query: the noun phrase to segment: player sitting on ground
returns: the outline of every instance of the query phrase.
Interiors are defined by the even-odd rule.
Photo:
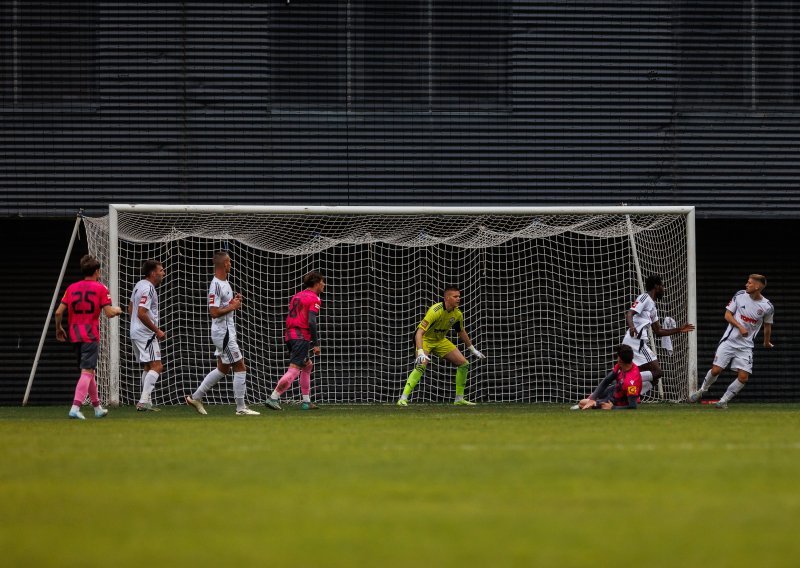
[[[610,373],[604,378],[589,397],[580,401],[578,406],[582,410],[596,409],[609,410],[633,410],[637,408],[642,387],[642,381],[639,369],[633,362],[634,354],[630,346],[622,344],[617,347],[617,362]]]
[[[473,345],[471,340],[463,326],[463,315],[459,308],[461,293],[456,286],[446,286],[443,301],[435,304],[428,309],[415,334],[415,344],[417,352],[414,369],[408,378],[401,397],[396,405],[407,406],[409,396],[424,374],[432,353],[447,360],[456,365],[456,394],[454,405],[473,406],[476,404],[465,399],[464,395],[469,367],[469,363],[460,351],[446,336],[450,329],[454,328],[468,349],[479,359],[486,358]]]

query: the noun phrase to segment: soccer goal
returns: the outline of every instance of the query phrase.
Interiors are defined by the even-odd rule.
[[[144,259],[162,260],[167,276],[159,291],[162,327],[168,335],[161,348],[165,371],[154,394],[156,404],[180,404],[214,365],[206,293],[213,274],[212,253],[227,249],[233,261],[230,283],[245,299],[235,321],[248,368],[248,402],[259,403],[267,397],[288,363],[281,336],[289,298],[300,289],[304,273],[320,270],[327,280],[320,320],[322,352],[316,359],[311,399],[326,403],[382,403],[397,400],[414,360],[413,332],[429,306],[440,300],[447,284],[460,286],[467,331],[487,359],[472,361],[466,397],[481,402],[568,402],[587,395],[607,372],[626,328],[624,315],[649,273],[662,275],[668,293],[658,304],[660,318],[671,317],[680,322],[696,322],[694,224],[694,207],[567,207],[563,208],[477,207],[291,207],[111,205],[108,216],[84,219],[91,253],[100,258],[114,301],[126,306]],[[104,321],[98,375],[103,398],[110,404],[133,404],[138,398],[142,370],[130,351],[127,317]],[[657,340],[650,343],[665,371],[655,399],[681,401],[696,382],[696,341],[694,333],[674,336],[669,352]],[[435,357],[412,397],[415,402],[453,400],[455,368]],[[231,381],[222,381],[206,402],[233,403]],[[300,395],[296,383],[288,398]]]

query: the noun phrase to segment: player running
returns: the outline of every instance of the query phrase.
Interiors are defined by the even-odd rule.
[[[415,367],[408,377],[401,397],[396,404],[403,407],[408,406],[408,398],[423,376],[430,358],[431,353],[447,360],[456,365],[456,395],[454,404],[461,406],[475,406],[476,403],[465,400],[464,393],[470,364],[459,350],[446,336],[450,329],[455,329],[459,337],[473,354],[479,359],[485,359],[484,355],[476,349],[464,327],[463,315],[459,308],[462,293],[453,285],[445,287],[444,300],[430,307],[418,327],[414,337],[417,356],[415,360]]]
[[[293,296],[290,301],[284,334],[285,345],[290,357],[290,362],[288,368],[265,403],[267,407],[277,411],[282,409],[279,403],[280,396],[285,393],[299,376],[302,399],[301,410],[315,410],[319,407],[310,401],[310,387],[311,373],[314,367],[312,356],[320,353],[318,326],[318,318],[321,307],[320,297],[326,286],[325,278],[318,272],[311,271],[303,279],[304,289]]]
[[[626,314],[626,322],[628,330],[623,339],[622,343],[631,347],[634,354],[634,362],[641,372],[643,387],[641,394],[646,394],[662,376],[663,372],[655,355],[647,345],[648,333],[648,328],[652,329],[653,333],[656,337],[662,337],[691,332],[695,329],[693,324],[687,323],[680,327],[665,329],[660,326],[655,300],[663,298],[665,290],[661,277],[657,275],[650,275],[646,280],[645,286],[646,292],[637,297]]]
[[[140,399],[136,406],[136,411],[159,411],[151,402],[151,394],[160,375],[163,371],[161,360],[160,341],[164,340],[166,336],[165,332],[159,328],[159,305],[156,287],[161,284],[165,276],[165,271],[162,263],[155,260],[147,260],[143,263],[141,271],[143,279],[136,284],[133,290],[128,308],[130,319],[130,336],[136,360],[143,365],[142,388]]]
[[[210,285],[208,295],[209,312],[212,318],[211,331],[212,341],[216,349],[217,367],[208,374],[194,393],[186,398],[187,404],[192,405],[199,414],[207,415],[202,400],[206,393],[233,369],[234,374],[233,387],[236,406],[236,415],[243,416],[261,414],[248,408],[245,403],[246,385],[246,370],[244,358],[238,344],[234,316],[234,312],[240,309],[242,304],[242,295],[238,293],[234,294],[228,280],[232,264],[229,254],[225,251],[217,251],[213,257],[215,275]]]
[[[99,339],[99,320],[101,311],[108,319],[118,316],[122,313],[121,307],[113,307],[109,290],[99,281],[100,271],[100,261],[88,254],[81,258],[80,265],[84,279],[72,284],[67,288],[55,315],[56,338],[62,342],[66,341],[67,335],[62,325],[63,314],[68,313],[69,339],[74,345],[78,356],[81,373],[75,392],[72,406],[68,414],[69,418],[85,420],[80,408],[88,393],[97,418],[104,418],[109,412],[101,406],[95,375],[98,357]]]
[[[774,348],[771,338],[774,308],[770,301],[761,294],[767,283],[765,276],[758,274],[750,274],[744,289],[737,292],[726,306],[725,316],[728,326],[715,352],[712,368],[708,371],[700,389],[690,394],[689,402],[698,402],[728,365],[737,372],[737,377],[728,387],[725,393],[715,406],[725,410],[729,401],[743,389],[752,372],[754,341],[763,324],[764,330],[763,346],[768,349]]]
[[[581,410],[597,409],[608,410],[633,410],[637,409],[642,388],[642,378],[638,367],[633,362],[635,354],[629,345],[620,344],[617,348],[617,362],[610,373],[602,380],[598,386],[588,398],[581,400],[577,406]]]

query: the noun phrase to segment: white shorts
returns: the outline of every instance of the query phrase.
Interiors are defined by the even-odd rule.
[[[713,364],[724,369],[730,364],[731,370],[738,371],[743,371],[752,374],[753,358],[753,350],[750,348],[739,348],[731,346],[728,342],[722,341],[718,346],[714,356]]]
[[[657,360],[655,355],[648,346],[646,340],[631,337],[629,333],[626,333],[622,343],[629,346],[633,349],[634,355],[633,363],[638,366],[641,366]]]
[[[239,347],[235,336],[231,339],[227,333],[223,338],[212,337],[212,340],[216,348],[215,355],[221,359],[222,363],[228,365],[233,364],[244,358]]]
[[[154,333],[149,340],[144,340],[131,338],[131,342],[133,347],[134,355],[137,361],[141,363],[148,363],[161,360],[160,345]]]

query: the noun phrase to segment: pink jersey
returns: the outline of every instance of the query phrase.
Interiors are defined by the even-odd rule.
[[[614,396],[613,402],[615,406],[628,406],[628,396],[636,396],[638,403],[642,387],[642,379],[639,369],[636,365],[632,365],[631,369],[627,371],[622,370],[618,364],[612,369],[616,374],[616,378]]]
[[[309,327],[309,313],[312,312],[318,314],[321,307],[321,301],[318,295],[308,288],[292,296],[289,305],[289,310],[286,321],[286,327],[284,335],[284,339],[287,341],[291,339],[303,339],[307,341],[311,340],[311,333]]]
[[[70,284],[60,302],[68,307],[68,324],[70,340],[74,343],[91,343],[99,341],[99,317],[103,307],[112,304],[110,292],[102,283],[91,280],[83,280]]]

